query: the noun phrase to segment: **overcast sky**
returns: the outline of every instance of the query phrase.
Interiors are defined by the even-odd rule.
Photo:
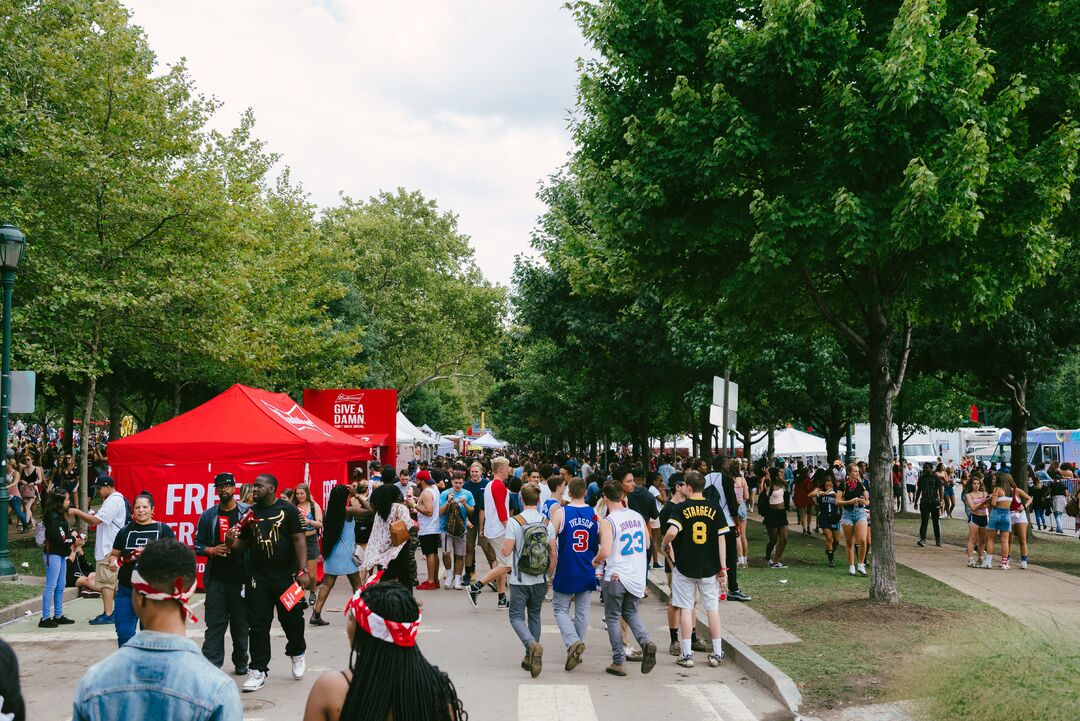
[[[419,190],[459,216],[459,228],[471,237],[480,267],[491,281],[508,284],[515,254],[528,250],[529,233],[543,206],[534,198],[539,183],[565,161],[570,144],[566,118],[575,98],[576,59],[585,53],[583,40],[560,0],[206,0],[125,0],[162,63],[185,58],[199,90],[225,103],[213,125],[222,129],[235,125],[244,108],[254,108],[257,135],[269,143],[320,207],[336,203],[340,191],[360,199],[397,186]]]

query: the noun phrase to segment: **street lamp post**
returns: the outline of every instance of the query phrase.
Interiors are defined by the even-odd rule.
[[[8,435],[8,419],[10,404],[10,352],[12,296],[15,275],[25,244],[25,236],[18,228],[10,224],[0,225],[0,283],[3,289],[3,317],[2,360],[0,380],[0,451],[5,461],[5,477],[0,484],[0,579],[10,579],[16,577],[16,570],[10,558],[8,543],[8,510],[10,499],[7,489]]]

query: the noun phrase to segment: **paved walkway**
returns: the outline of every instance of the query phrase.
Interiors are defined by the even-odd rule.
[[[800,642],[800,638],[770,621],[750,605],[743,603],[731,602],[722,604],[722,617],[723,631],[729,633],[748,645],[753,646],[775,645]],[[650,569],[649,580],[660,588],[664,594],[670,594],[665,573],[662,569]]]
[[[901,533],[895,533],[897,562],[934,578],[1015,618],[1029,628],[1080,637],[1080,577],[1055,571],[1032,563],[1027,570],[1020,569],[1018,559],[1014,559],[1012,569],[1008,571],[999,570],[996,563],[994,569],[975,569],[966,567],[966,549],[947,543],[939,548],[932,545],[922,548],[916,546],[917,537]]]

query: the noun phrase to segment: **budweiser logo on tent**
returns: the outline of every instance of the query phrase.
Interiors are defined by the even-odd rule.
[[[326,436],[330,435],[323,430],[307,415],[299,405],[294,404],[290,410],[284,411],[262,400],[261,402],[270,410],[281,419],[298,430],[298,431],[311,430]]]
[[[334,403],[360,403],[364,397],[364,393],[356,393],[352,394],[346,393],[339,393]]]

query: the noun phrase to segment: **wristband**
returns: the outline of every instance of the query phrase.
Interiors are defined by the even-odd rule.
[[[726,571],[729,570],[728,568],[724,567],[723,567],[718,570],[722,571]]]

